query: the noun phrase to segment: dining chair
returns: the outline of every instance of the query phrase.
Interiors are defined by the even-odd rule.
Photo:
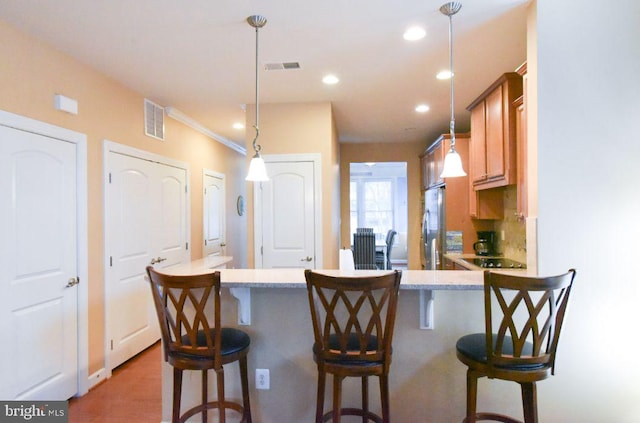
[[[245,332],[238,329],[221,327],[220,271],[198,275],[174,276],[158,272],[150,265],[146,269],[149,279],[153,298],[161,330],[164,358],[173,368],[173,390],[172,423],[181,423],[198,413],[202,413],[202,423],[207,422],[207,410],[214,408],[218,410],[218,422],[225,423],[225,409],[235,410],[242,418],[242,422],[251,423],[251,416],[248,383],[247,358],[251,339]],[[183,370],[201,370],[201,403],[180,414]],[[242,404],[225,399],[224,366],[235,361],[239,363],[243,401]],[[217,400],[208,401],[208,373],[211,369],[215,370],[217,385]]]
[[[467,401],[465,422],[474,422],[478,420],[493,420],[503,422],[520,422],[514,418],[497,413],[477,412],[477,382],[480,377],[516,382],[521,385],[522,399],[525,423],[534,423],[538,422],[536,383],[554,374],[558,342],[576,272],[572,269],[558,276],[534,277],[484,271],[485,332],[463,336],[456,343],[456,354],[459,360],[467,366]]]
[[[356,270],[373,270],[377,269],[376,263],[375,238],[375,234],[372,232],[356,232],[353,236],[353,245],[354,265]]]
[[[397,233],[397,231],[390,229],[387,233],[385,240],[385,252],[380,251],[376,251],[376,264],[379,269],[391,269],[391,262],[390,257],[392,249]]]
[[[392,353],[392,341],[401,275],[400,271],[373,276],[344,277],[327,275],[306,269],[305,273],[314,335],[313,354],[318,370],[318,378],[315,423],[330,421],[341,422],[341,416],[362,416],[362,422],[370,421],[388,423],[390,419],[389,400],[389,383],[388,379]],[[361,377],[362,408],[342,407],[342,380],[348,377]],[[381,416],[370,411],[368,399],[368,376],[378,376],[381,396]],[[324,413],[326,374],[333,374],[333,403],[331,412]]]

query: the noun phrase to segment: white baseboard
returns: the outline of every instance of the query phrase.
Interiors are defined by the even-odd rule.
[[[93,389],[92,388],[106,379],[106,370],[107,369],[103,368],[95,372],[89,376],[89,389]]]

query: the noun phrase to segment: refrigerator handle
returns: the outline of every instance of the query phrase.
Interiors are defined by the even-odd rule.
[[[437,242],[437,238],[433,238],[432,243],[431,249],[431,253],[432,257],[431,258],[433,266],[432,270],[436,270],[439,269],[439,256],[437,246],[438,248]]]

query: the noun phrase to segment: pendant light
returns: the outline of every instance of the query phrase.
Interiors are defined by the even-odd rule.
[[[461,159],[455,148],[455,128],[454,105],[454,82],[453,59],[453,37],[452,16],[458,12],[463,5],[459,2],[449,2],[440,7],[440,12],[449,17],[449,44],[450,66],[450,105],[451,109],[450,130],[450,136],[451,140],[450,149],[447,153],[444,160],[443,170],[440,176],[441,178],[460,177],[467,175],[463,169]]]
[[[253,142],[253,149],[255,153],[250,163],[248,174],[245,180],[250,181],[266,181],[269,179],[266,171],[266,167],[264,161],[260,155],[261,147],[257,142],[259,135],[259,104],[258,100],[259,84],[259,74],[258,69],[259,65],[258,56],[258,30],[264,26],[267,22],[267,20],[264,16],[256,15],[252,15],[247,18],[247,22],[253,27],[255,28],[256,38],[255,80],[255,123],[254,127],[256,132]]]

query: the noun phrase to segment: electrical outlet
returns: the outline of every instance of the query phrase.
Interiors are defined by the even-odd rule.
[[[265,390],[271,389],[270,388],[270,384],[269,369],[256,369],[256,377],[255,381],[256,389]]]

